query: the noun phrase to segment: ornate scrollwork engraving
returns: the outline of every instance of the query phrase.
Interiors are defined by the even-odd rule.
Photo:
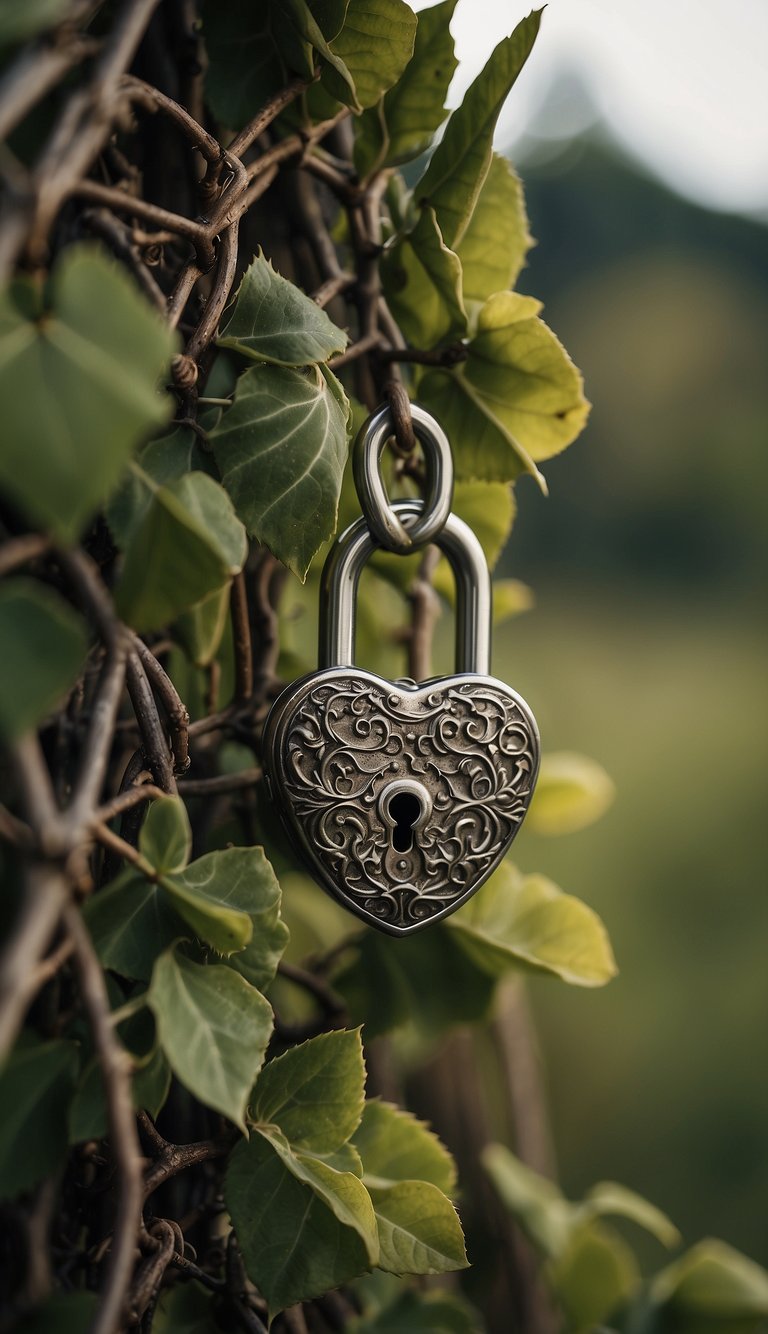
[[[529,803],[538,765],[538,738],[531,714],[515,694],[489,678],[455,677],[418,688],[340,669],[323,673],[286,708],[279,743],[280,790],[296,829],[326,879],[359,914],[401,932],[445,914],[467,898],[497,864],[520,825]],[[399,849],[393,844],[393,821],[387,813],[388,794],[403,788],[417,797],[411,846]]]

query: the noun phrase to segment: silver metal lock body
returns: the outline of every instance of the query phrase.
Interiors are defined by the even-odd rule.
[[[456,581],[456,674],[419,683],[408,680],[389,681],[354,665],[356,594],[360,573],[370,554],[380,546],[364,517],[354,523],[333,545],[322,574],[319,668],[291,685],[275,701],[264,729],[263,760],[269,788],[290,835],[317,879],[334,899],[364,920],[395,936],[409,935],[455,911],[472,896],[503,859],[530,803],[539,767],[540,746],[536,722],[526,702],[512,688],[490,676],[491,583],[483,551],[471,528],[451,513],[437,533],[429,536],[448,558]],[[390,504],[392,515],[408,529],[424,512],[420,501],[398,501]]]

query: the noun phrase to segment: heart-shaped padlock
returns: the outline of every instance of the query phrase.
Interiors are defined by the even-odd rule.
[[[264,728],[263,761],[269,789],[291,837],[320,883],[336,900],[369,923],[393,935],[407,935],[450,914],[472,896],[501,861],[520,826],[531,799],[539,766],[539,738],[535,719],[525,701],[507,685],[489,675],[491,607],[490,577],[481,546],[470,528],[455,515],[441,516],[441,530],[424,535],[425,504],[404,500],[387,507],[390,522],[413,534],[421,521],[420,544],[432,539],[449,559],[456,582],[456,674],[419,684],[409,680],[390,681],[354,666],[354,630],[357,583],[365,560],[382,543],[364,516],[334,543],[323,570],[319,669],[289,686],[275,701]]]

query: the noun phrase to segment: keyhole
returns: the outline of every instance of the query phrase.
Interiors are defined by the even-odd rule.
[[[418,820],[421,813],[421,804],[414,794],[404,791],[393,795],[389,802],[388,809],[389,816],[394,822],[394,827],[392,831],[392,841],[395,850],[399,852],[407,852],[411,850],[413,842],[413,827]]]

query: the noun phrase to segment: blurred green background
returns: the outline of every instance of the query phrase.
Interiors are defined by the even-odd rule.
[[[516,163],[524,179],[533,233],[540,241],[518,286],[545,300],[544,314],[584,373],[593,411],[585,436],[546,469],[551,497],[543,499],[526,478],[518,488],[519,517],[498,573],[524,579],[536,590],[537,609],[499,629],[493,668],[527,697],[539,717],[545,750],[577,749],[600,760],[615,780],[619,794],[607,818],[586,831],[554,840],[522,832],[514,853],[523,870],[541,870],[600,911],[612,936],[621,976],[602,992],[575,992],[541,980],[533,985],[562,1183],[574,1197],[597,1178],[618,1178],[668,1211],[688,1240],[718,1234],[764,1263],[768,1260],[768,984],[766,624],[761,596],[766,572],[765,494],[768,487],[768,270],[764,224],[706,210],[673,194],[619,154],[599,129],[569,143],[529,142]]]

